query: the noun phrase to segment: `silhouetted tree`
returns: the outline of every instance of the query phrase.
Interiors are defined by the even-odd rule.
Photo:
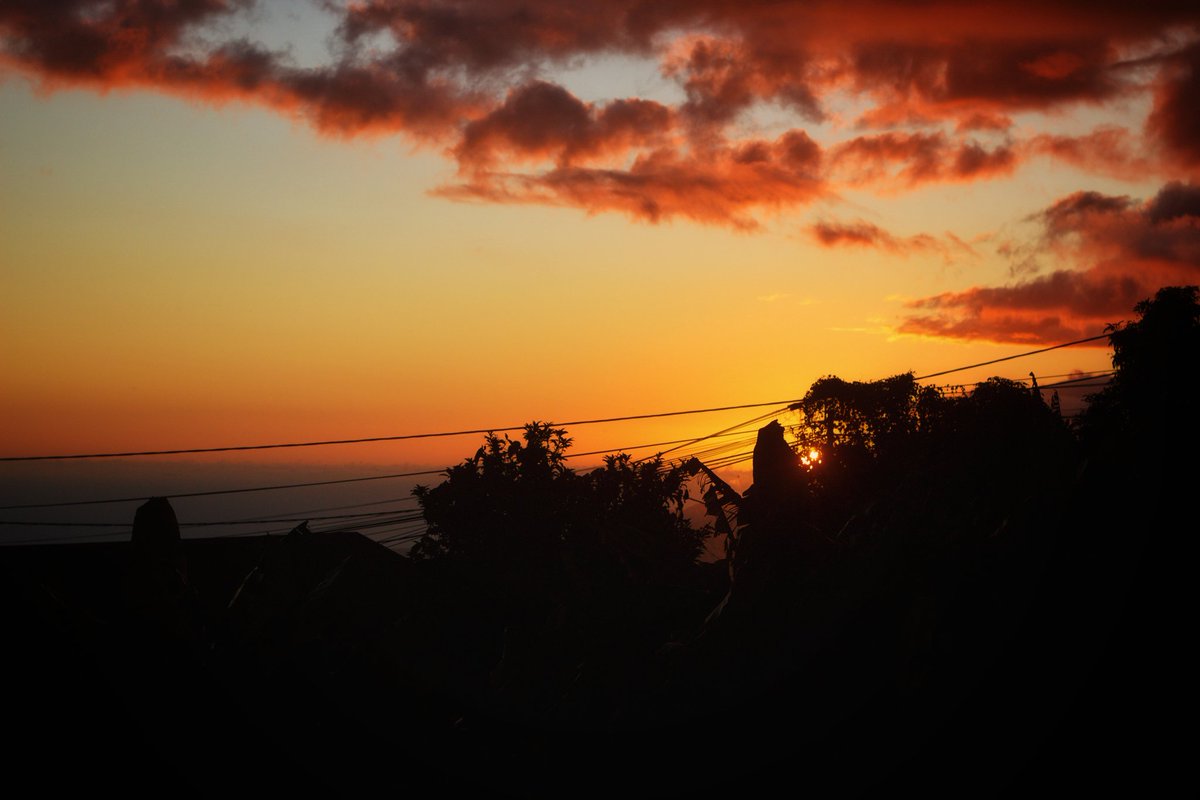
[[[644,680],[645,660],[678,630],[696,625],[711,602],[707,571],[695,563],[709,529],[692,527],[683,514],[686,476],[679,469],[667,469],[657,458],[636,462],[626,454],[606,456],[603,466],[580,475],[564,464],[571,441],[564,431],[536,421],[526,426],[521,441],[489,434],[475,456],[450,469],[441,485],[415,489],[430,531],[413,548],[412,556],[457,583],[456,594],[466,613],[461,627],[472,639],[497,641],[486,691],[489,706],[536,724],[573,724],[580,719],[634,713],[630,686]]]
[[[635,463],[627,453],[604,456],[604,466],[584,475],[587,504],[594,509],[581,524],[596,526],[602,546],[618,558],[631,575],[644,576],[676,574],[694,563],[710,530],[694,528],[684,515],[684,504],[688,497],[686,485],[687,475],[678,468],[665,468],[659,456]]]
[[[429,533],[414,545],[412,556],[416,558],[443,557],[483,561],[501,558],[552,558],[562,540],[576,474],[565,466],[564,455],[571,442],[564,431],[538,422],[526,426],[522,442],[490,433],[472,458],[446,470],[447,480],[435,487],[418,486],[414,491],[429,526]]]
[[[802,417],[799,440],[801,445],[828,449],[847,448],[872,453],[886,447],[891,440],[913,433],[920,427],[923,387],[919,386],[910,372],[880,380],[868,382],[848,382],[834,376],[827,376],[815,382],[798,405]]]
[[[946,402],[933,387],[921,387],[910,372],[871,382],[845,381],[835,376],[827,376],[816,381],[795,408],[800,412],[800,422],[790,430],[797,446],[803,453],[815,448],[819,453],[820,466],[812,470],[811,479],[815,502],[810,510],[810,521],[828,532],[835,532],[866,498],[875,497],[894,471],[915,469],[917,434],[930,431]]]
[[[811,502],[797,525],[812,524],[828,537],[871,531],[872,539],[911,542],[920,537],[956,537],[1000,523],[1013,503],[1060,479],[1074,458],[1072,437],[1064,421],[1022,383],[995,377],[979,383],[969,395],[943,395],[936,387],[919,385],[911,372],[872,382],[847,382],[832,376],[817,380],[797,407],[802,417],[791,433],[800,450],[819,449],[820,461],[810,472]]]
[[[1196,402],[1197,382],[1196,369],[1200,356],[1200,304],[1197,286],[1174,286],[1159,289],[1154,298],[1141,301],[1134,308],[1140,319],[1123,324],[1110,324],[1108,328],[1115,373],[1110,385],[1101,391],[1088,397],[1089,405],[1080,421],[1083,434],[1094,446],[1115,437],[1131,441],[1112,446],[1146,448],[1177,447],[1179,435],[1188,435],[1195,427],[1185,422]]]
[[[617,564],[630,577],[662,576],[689,567],[699,555],[708,530],[693,528],[683,515],[686,476],[679,469],[666,469],[658,458],[635,462],[626,454],[606,456],[602,467],[581,475],[565,466],[565,454],[572,441],[564,431],[536,421],[525,426],[522,442],[491,434],[472,458],[447,470],[447,480],[435,487],[418,487],[415,491],[430,530],[412,549],[414,558],[447,558],[497,564],[519,564],[522,570],[590,572]]]

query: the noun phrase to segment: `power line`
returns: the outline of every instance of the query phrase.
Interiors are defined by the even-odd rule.
[[[1045,391],[1061,389],[1076,389],[1105,388],[1113,385],[1108,381],[1089,382],[1067,381],[1037,386],[1038,390]],[[947,385],[939,388],[952,394],[966,394],[966,389],[971,386],[979,386],[984,384]],[[1094,380],[1094,378],[1086,378],[1079,381],[1087,381]],[[958,393],[952,390],[961,390]],[[1033,387],[1028,387],[1031,391]]]
[[[710,469],[714,471],[727,468],[753,459],[753,451],[748,451],[744,453],[728,456],[722,459],[717,459],[707,465]]]
[[[0,543],[0,547],[18,546],[32,544],[38,545],[79,543],[80,541],[116,537],[123,537],[128,536],[120,531],[107,530],[95,533],[79,533],[53,537],[44,537],[28,538],[13,540],[5,540]],[[128,538],[122,538],[113,541],[126,542]],[[126,523],[125,527],[129,527]]]
[[[163,494],[170,499],[176,499],[302,488],[387,479],[446,474],[447,468],[344,479],[206,491]],[[108,498],[73,501],[0,506],[0,510],[13,510],[123,503],[143,502],[150,496],[144,495],[135,497]],[[678,439],[617,448],[613,448],[565,455],[567,459],[594,455],[619,453],[651,447],[696,441],[692,439]],[[381,503],[390,501],[385,500],[370,503],[310,509],[314,511],[337,510]]]
[[[0,457],[5,462],[205,453],[362,443],[465,435],[523,430],[523,425],[459,431],[413,434],[382,437],[210,448],[200,448],[154,451],[14,457]],[[782,408],[702,437],[653,443],[612,450],[570,454],[568,458],[639,449],[667,444],[675,445],[657,455],[688,448],[708,439],[735,434],[739,429],[789,411],[794,401],[773,401],[748,404],[552,423],[563,427],[695,414],[788,404]],[[334,485],[376,480],[443,474],[447,471],[443,469],[333,480],[172,494],[172,498],[198,497]],[[1106,338],[1108,333],[917,377],[913,380],[922,380],[1025,357]],[[0,510],[10,510],[74,506],[144,501],[145,496],[64,502],[0,506]],[[1079,383],[1098,376],[1084,376],[1071,381],[1064,381],[1042,387],[1047,388]],[[277,520],[245,520],[244,524]],[[1077,388],[1090,388],[1101,384],[1083,384]],[[719,447],[709,449],[719,451],[727,449]],[[45,523],[9,523],[31,525]],[[364,503],[359,505],[373,505],[377,503]]]
[[[683,439],[669,440],[613,449],[598,450],[580,453],[575,453],[569,454],[563,457],[569,459],[602,454],[606,455],[611,454],[625,453],[629,451],[643,449],[665,445],[670,445],[694,442],[695,438],[685,438]],[[723,436],[736,435],[741,432],[718,434]]]
[[[318,520],[342,520],[372,518],[387,516],[395,517],[398,513],[397,509],[383,512],[367,512],[355,514],[300,517],[295,518],[249,519],[193,522],[178,522],[180,528],[288,523],[297,523]],[[26,521],[0,520],[0,525],[51,527],[84,527],[97,528],[102,527],[131,528],[130,523],[68,522],[52,521]],[[422,518],[418,513],[413,519]]]
[[[371,521],[360,524],[346,525],[314,532],[323,533],[358,532],[369,529],[393,526],[400,522],[414,522],[423,521],[423,517],[419,515],[413,515],[403,518],[399,517],[375,521]]]
[[[1116,369],[1105,369],[1101,370],[1078,370],[1068,373],[1063,373],[1038,376],[1043,379],[1050,378],[1079,378],[1093,376],[1097,376],[1116,373]],[[1020,380],[1028,380],[1025,377]]]
[[[0,462],[58,460],[192,454],[340,445],[473,435],[524,430],[526,425],[498,426],[476,429],[347,439],[199,448],[78,454],[0,457]],[[567,427],[709,413],[775,405],[793,401],[772,401],[766,402],[653,413],[550,423],[555,426]]]
[[[406,543],[424,536],[424,532],[411,532],[407,533],[402,533],[382,539],[376,540],[376,543],[389,548],[394,544]]]
[[[372,530],[369,535],[374,536],[384,535],[396,531],[402,531],[411,532],[419,529],[424,530],[428,528],[427,523],[422,520],[420,521],[398,522],[391,525],[378,528]]]
[[[659,455],[663,455],[697,443],[735,431],[746,426],[772,418],[784,413],[791,409],[792,402],[799,402],[797,401],[791,401],[785,406],[768,413],[757,416],[745,421],[710,434],[693,439],[688,441],[687,445],[680,445],[661,452]]]
[[[172,499],[176,499],[290,489],[343,484],[388,479],[444,474],[446,470],[440,469],[331,480],[241,488],[183,493],[164,495]],[[128,502],[141,502],[149,499],[147,495],[133,497],[113,498],[62,502],[0,506],[0,510],[9,510],[105,504]]]
[[[758,432],[753,431],[739,439],[716,446],[692,451],[681,452],[679,458],[696,458],[707,463],[711,459],[725,455],[732,451],[740,450],[754,446],[757,440]]]
[[[170,499],[284,489],[396,477],[432,474],[444,474],[446,470],[427,471],[350,479],[225,490],[173,494],[167,495]],[[268,515],[241,520],[204,523],[181,523],[181,527],[200,527],[213,525],[262,524],[289,523],[325,519],[351,519],[394,514],[418,509],[407,507],[382,512],[312,517],[298,517],[272,518]],[[146,497],[126,497],[57,503],[31,504],[0,507],[0,510],[11,510],[143,501]],[[569,454],[564,458],[575,458],[593,455],[616,453],[670,444],[695,441],[691,439],[678,439],[581,453]],[[128,523],[63,523],[0,521],[0,525],[6,524],[51,527],[128,527]],[[406,498],[394,498],[363,503],[319,508],[284,513],[291,515],[307,514],[311,512],[348,509],[394,502],[403,502]],[[730,436],[741,435],[741,431],[719,435]],[[327,532],[350,528],[337,528]],[[104,536],[115,534],[98,534]]]
[[[428,531],[428,527],[424,524],[414,524],[410,523],[392,526],[370,531],[364,534],[373,541],[380,543],[400,538],[418,538],[425,535]]]
[[[0,462],[80,459],[193,454],[340,445],[473,435],[524,430],[525,425],[516,425],[448,431],[360,438],[198,448],[184,448],[163,450],[96,453],[0,457]],[[717,412],[795,403],[791,401],[774,401],[704,408],[559,422],[549,424],[566,427]],[[1108,333],[1047,347],[916,377],[913,380],[922,380],[1025,357],[1106,338]]]
[[[342,510],[394,503],[401,503],[409,501],[412,497],[402,497],[400,498],[391,498],[360,503],[325,507],[283,512],[287,516],[296,516],[306,514]],[[418,506],[404,506],[406,507],[390,509],[393,511],[408,510],[415,510]],[[273,516],[272,514],[266,514],[261,517],[251,518],[256,521],[260,521],[265,518]]]
[[[1071,385],[1079,382],[1104,378],[1114,375],[1116,370],[1103,370],[1081,371],[1052,375],[1036,376],[1041,379],[1065,377],[1069,380],[1056,381],[1049,383],[1039,384],[1039,388],[1044,389],[1054,388]],[[980,381],[950,384],[940,384],[935,388],[946,389],[961,389],[969,387],[975,387],[986,384],[988,380]],[[1030,386],[1032,381],[1027,377],[1020,377],[1016,378],[1002,378],[1005,380]]]
[[[1069,380],[1059,381],[1039,386],[1042,389],[1051,389],[1063,387],[1082,388],[1078,385],[1087,381],[1096,380],[1107,377],[1111,377],[1112,373],[1089,375]],[[1106,386],[1108,382],[1102,382],[1094,385]]]
[[[28,545],[70,544],[93,540],[106,539],[111,540],[101,543],[125,543],[129,541],[127,531],[105,530],[94,533],[76,533],[53,537],[40,537],[0,541],[0,547]],[[218,537],[188,537],[183,541],[194,541],[212,538],[245,538],[253,536],[272,536],[286,533],[294,529],[294,524],[287,527],[264,530],[258,529],[228,533]],[[354,531],[356,526],[346,526],[314,531],[312,533],[338,533]],[[99,527],[101,524],[71,523],[52,523],[52,527]],[[406,523],[387,521],[380,524],[410,525],[424,525],[423,520],[413,520]],[[105,527],[119,527],[127,529],[131,527],[128,523],[105,523]],[[181,524],[181,527],[191,527],[197,523]],[[211,524],[230,525],[239,524],[235,522]],[[17,525],[31,525],[39,523],[22,523]],[[251,524],[248,520],[245,524]]]
[[[1042,390],[1061,388],[1081,389],[1088,388],[1105,388],[1111,386],[1110,382],[1081,383],[1070,382],[1066,383],[1054,384],[1038,387]]]
[[[307,522],[318,520],[359,520],[357,522],[320,531],[324,533],[368,529],[407,523],[423,526],[423,514],[414,508],[399,508],[386,511],[324,516],[304,516],[273,518],[265,516],[246,519],[180,523],[181,528],[292,523]],[[129,523],[64,522],[49,522],[0,520],[0,525],[82,528],[130,528]],[[169,495],[173,498],[251,491],[346,482],[342,480],[234,490]],[[679,439],[620,448],[573,454],[567,458],[615,452],[679,443],[694,443],[697,439]],[[38,504],[5,508],[39,508],[140,500],[145,498],[120,498],[105,500],[83,501],[57,504]],[[403,501],[402,498],[339,506],[327,507],[308,511],[336,510]],[[727,450],[745,446],[748,442],[745,438],[700,452],[715,454]],[[115,532],[104,532],[99,534],[83,535],[46,540],[47,543],[119,535]],[[701,440],[721,436],[744,436],[744,431],[731,431],[702,437]],[[345,479],[350,481],[375,479],[395,476],[372,476],[364,479]],[[742,427],[760,418],[756,418],[734,427]],[[12,544],[39,541],[26,539]],[[437,475],[445,471],[429,471]],[[287,512],[302,515],[308,512]],[[388,517],[374,522],[367,520]]]
[[[1021,358],[1102,339],[1108,338],[1110,334],[1099,335],[1060,344],[1040,349],[1017,354],[982,362],[915,377],[914,380],[924,380],[971,369]]]
[[[1016,354],[1000,358],[959,367],[938,372],[914,377],[914,381],[925,380],[975,368],[1022,358],[1101,339],[1108,338],[1108,333],[1063,343],[1048,347]],[[691,445],[705,440],[765,419],[779,414],[766,414],[706,436],[691,441]],[[789,404],[787,408],[780,410],[779,413],[789,410],[793,407]],[[662,453],[671,452],[680,448],[676,447]],[[1077,388],[1089,388],[1085,385]]]

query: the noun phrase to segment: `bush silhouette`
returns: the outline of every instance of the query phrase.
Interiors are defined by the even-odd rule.
[[[572,443],[565,430],[551,427],[548,423],[533,422],[525,426],[521,441],[490,434],[473,457],[447,470],[447,478],[441,485],[415,489],[430,531],[412,549],[414,559],[441,558],[515,568],[531,577],[560,572],[575,574],[620,571],[628,580],[668,580],[693,565],[709,530],[693,528],[683,515],[686,476],[678,469],[666,469],[658,458],[635,462],[626,454],[605,456],[604,466],[581,475],[565,465],[566,452]]]
[[[1081,421],[1082,432],[1086,440],[1096,447],[1106,440],[1110,447],[1148,449],[1160,455],[1169,442],[1176,447],[1179,435],[1188,435],[1192,426],[1181,424],[1190,414],[1195,402],[1197,386],[1195,366],[1200,355],[1200,303],[1197,286],[1175,286],[1159,289],[1154,298],[1137,303],[1134,310],[1139,316],[1139,320],[1108,326],[1115,375],[1107,388],[1089,397],[1089,406]]]

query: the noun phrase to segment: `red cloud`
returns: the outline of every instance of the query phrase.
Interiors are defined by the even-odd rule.
[[[198,48],[207,24],[219,22],[254,4],[252,0],[14,0],[0,7],[0,32],[6,40],[0,61],[38,75],[48,89],[71,84],[105,89],[132,87],[156,88],[208,101],[246,100],[306,117],[321,132],[338,135],[404,131],[417,137],[446,136],[479,102],[479,97],[427,69],[407,69],[400,59],[380,59],[370,62],[343,61],[322,69],[304,70],[286,66],[278,55],[243,40]]]
[[[821,155],[819,147],[802,132],[792,131],[771,142],[757,141],[681,154],[671,149],[660,149],[638,156],[627,170],[563,166],[538,174],[513,174],[481,171],[474,174],[470,182],[437,190],[440,195],[463,199],[479,199],[494,202],[531,202],[578,206],[593,211],[617,211],[651,223],[677,216],[700,222],[720,224],[751,231],[760,225],[748,212],[754,209],[775,210],[809,201],[825,192],[819,174]]]
[[[1113,68],[1117,59],[1111,43],[1104,39],[1033,38],[992,40],[980,37],[958,41],[931,43],[872,41],[857,46],[851,69],[858,91],[875,95],[880,104],[864,118],[878,124],[914,116],[949,117],[965,120],[1004,111],[1046,108],[1076,101],[1100,102],[1116,95],[1127,85],[1122,73]]]
[[[944,316],[910,317],[897,329],[902,333],[939,338],[978,340],[1035,345],[1058,343],[1088,338],[1098,332],[1077,320],[1056,315],[1017,314],[1009,315],[989,311],[962,317]]]
[[[1051,253],[1075,266],[1006,286],[976,288],[924,298],[908,304],[920,313],[910,315],[899,328],[903,332],[936,336],[1030,343],[1047,343],[1098,334],[1106,324],[1121,319],[1137,301],[1153,294],[1162,285],[1196,283],[1200,278],[1200,186],[1172,182],[1146,203],[1087,191],[1067,196],[1033,217],[1042,230],[1035,249]]]
[[[220,18],[250,3],[219,0],[182,0],[178,2],[123,0],[102,3],[95,0],[60,0],[53,2],[38,0],[11,0],[0,6],[0,28],[9,40],[6,49],[9,58],[52,79],[108,84],[158,80],[170,72],[172,61],[167,54],[170,47],[180,43],[186,33],[200,24]]]
[[[1125,129],[1111,126],[1099,128],[1084,136],[1074,136],[1042,134],[1031,138],[1024,146],[1025,151],[1032,155],[1047,155],[1088,172],[1111,175],[1115,177],[1130,180],[1137,180],[1156,171],[1158,167],[1155,161],[1140,151],[1132,133]]]
[[[686,43],[686,51],[678,55],[668,55],[664,65],[664,73],[679,78],[688,98],[681,108],[682,113],[700,129],[727,124],[757,102],[776,101],[790,107],[809,119],[818,120],[823,117],[819,101],[812,89],[808,60],[803,48],[785,47],[767,51],[761,48],[751,48],[746,41],[700,37]]]
[[[1009,145],[1000,145],[989,150],[973,140],[956,142],[941,133],[888,133],[858,137],[839,146],[833,153],[831,159],[835,175],[851,183],[894,181],[906,186],[935,181],[961,181],[1011,173],[1018,164],[1017,154]]]
[[[749,227],[748,213],[803,204],[842,181],[898,189],[930,182],[980,180],[1009,174],[1031,155],[1049,155],[1086,169],[1124,176],[1200,167],[1200,11],[1181,3],[1139,5],[1052,0],[1040,3],[883,0],[741,3],[730,0],[615,0],[585,5],[546,0],[366,0],[321,6],[336,17],[338,41],[327,65],[304,69],[260,44],[223,35],[254,0],[5,0],[0,6],[0,67],[36,76],[46,87],[149,88],[209,101],[237,100],[262,104],[307,120],[322,133],[338,136],[401,134],[443,149],[455,157],[467,183],[442,194],[575,204],[589,211],[618,209],[645,219],[684,218]],[[598,55],[629,55],[657,60],[663,75],[676,82],[686,98],[672,107],[641,97],[588,104],[544,78],[558,68]],[[1153,91],[1154,108],[1139,144],[1131,131],[1102,130],[1083,137],[1046,134],[1027,142],[1012,140],[1012,113],[1055,112],[1079,104],[1099,105]],[[787,147],[754,139],[754,112],[765,105],[798,117],[798,124],[827,118],[831,105],[846,100],[865,108],[857,135],[829,146],[819,174],[803,154],[800,174]],[[696,199],[677,196],[689,185]]]
[[[818,222],[808,227],[809,234],[819,243],[827,247],[860,247],[880,249],[905,256],[915,252],[938,252],[947,260],[951,260],[955,254],[964,254],[974,257],[978,254],[967,244],[952,234],[946,234],[945,240],[923,233],[905,237],[899,237],[869,222],[859,220],[852,223]]]
[[[454,154],[461,165],[475,167],[489,165],[505,157],[517,160],[537,160],[551,157],[565,165],[583,158],[624,152],[630,148],[657,144],[673,124],[671,110],[656,102],[636,99],[615,101],[599,108],[583,103],[560,86],[539,81],[521,87],[511,92],[504,103],[486,116],[467,124]]]
[[[480,76],[543,58],[569,59],[579,55],[607,51],[650,52],[652,37],[668,25],[697,16],[683,7],[656,9],[636,0],[615,0],[592,4],[569,4],[548,0],[456,0],[450,3],[427,0],[363,0],[347,5],[340,30],[346,42],[355,43],[368,34],[387,30],[402,45],[405,62],[426,69],[460,67]]]
[[[1155,106],[1147,126],[1161,143],[1168,155],[1195,171],[1200,165],[1200,44],[1194,44],[1168,59],[1156,91]]]

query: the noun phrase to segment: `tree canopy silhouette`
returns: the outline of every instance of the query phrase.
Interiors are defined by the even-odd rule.
[[[876,453],[897,438],[914,433],[920,427],[924,410],[934,389],[918,385],[912,373],[908,372],[877,381],[863,382],[847,382],[835,376],[823,377],[814,383],[798,405],[803,420],[798,430],[800,444],[829,450],[850,448],[868,453]]]
[[[684,516],[683,507],[687,498],[686,475],[676,468],[666,468],[659,457],[635,462],[626,454],[606,455],[603,466],[581,475],[565,465],[565,455],[572,442],[565,431],[541,422],[526,424],[521,441],[490,434],[474,456],[447,470],[447,478],[441,485],[414,489],[430,529],[414,547],[411,555],[418,560],[436,558],[515,565],[526,571],[593,571],[604,567],[619,569],[632,579],[662,577],[690,566],[700,554],[708,528],[694,528]]]
[[[1154,298],[1141,301],[1134,308],[1139,320],[1108,326],[1115,375],[1109,386],[1088,398],[1089,406],[1081,422],[1084,435],[1093,442],[1103,438],[1119,437],[1138,440],[1138,447],[1165,442],[1187,432],[1191,426],[1180,424],[1195,404],[1197,387],[1196,366],[1200,356],[1200,286],[1166,286],[1158,290]]]

